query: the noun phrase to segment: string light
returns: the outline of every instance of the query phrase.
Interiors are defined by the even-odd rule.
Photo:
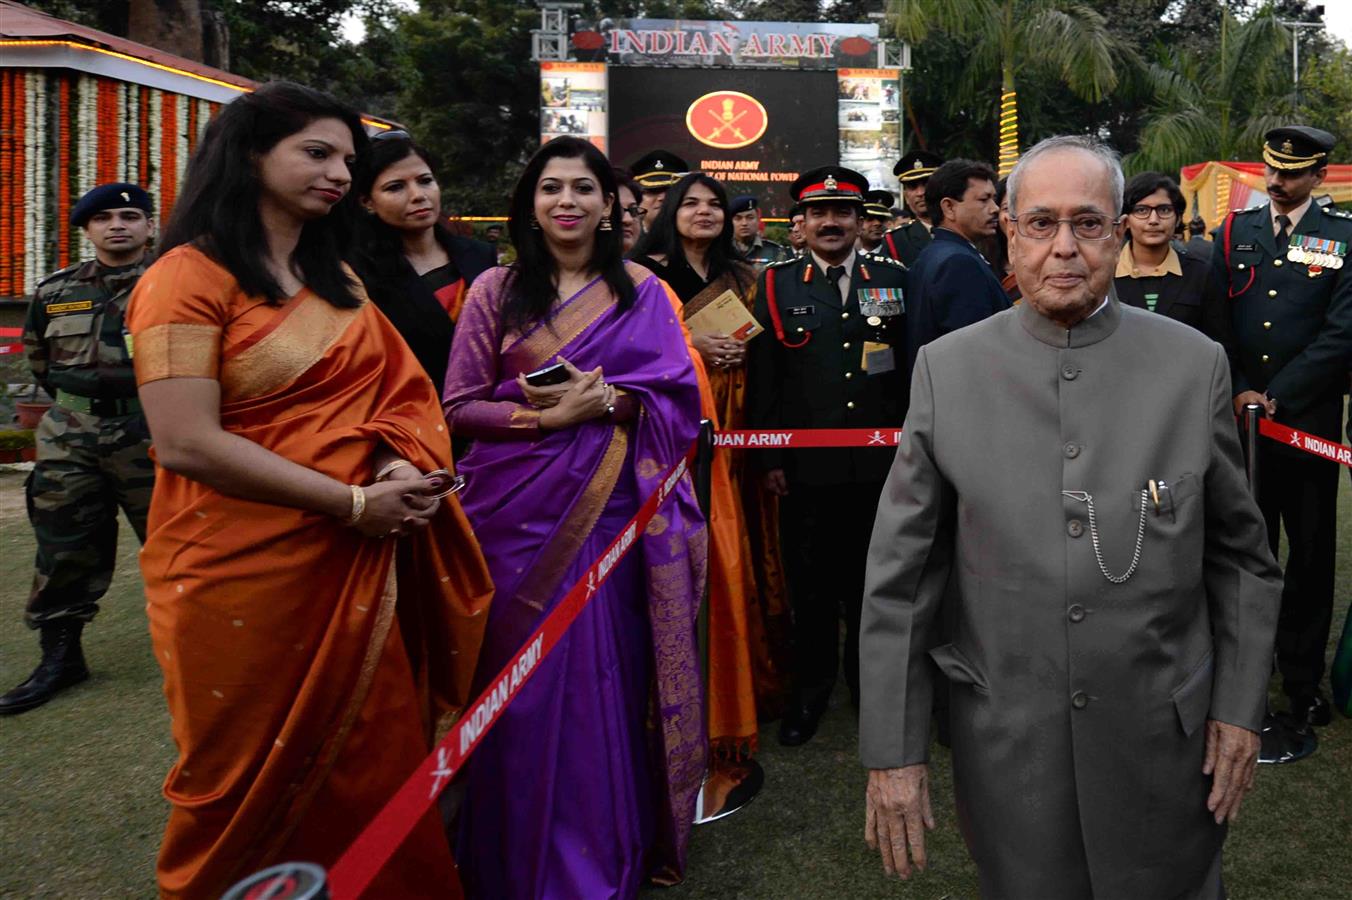
[[[1020,156],[1018,130],[1017,91],[1002,92],[1001,100],[998,174],[1002,177],[1007,176],[1012,171]]]

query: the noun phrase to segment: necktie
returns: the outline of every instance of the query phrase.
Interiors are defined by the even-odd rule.
[[[1291,223],[1290,217],[1284,214],[1279,214],[1275,219],[1278,225],[1277,239],[1278,247],[1280,248],[1285,246],[1289,238]]]
[[[830,266],[827,270],[827,278],[830,284],[838,288],[840,279],[844,276],[845,270],[843,266]]]

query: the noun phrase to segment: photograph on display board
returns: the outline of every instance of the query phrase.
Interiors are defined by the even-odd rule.
[[[606,68],[603,64],[547,61],[541,63],[540,114],[541,143],[563,135],[585,138],[604,151],[607,147],[607,81]]]
[[[891,169],[900,148],[900,74],[894,69],[842,69],[837,72],[838,123],[841,163],[855,169],[868,177],[871,187],[898,191],[897,180]]]
[[[880,129],[882,111],[877,103],[864,103],[853,101],[842,101],[839,105],[838,113],[839,125],[840,129],[855,130],[867,130],[871,131]]]

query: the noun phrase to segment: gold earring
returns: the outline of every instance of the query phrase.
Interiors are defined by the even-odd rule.
[[[608,213],[601,221],[598,230],[604,232],[608,232],[613,231],[613,221]]]
[[[538,220],[536,216],[532,213],[529,218],[529,225],[531,229],[536,230],[540,230],[540,225]]]

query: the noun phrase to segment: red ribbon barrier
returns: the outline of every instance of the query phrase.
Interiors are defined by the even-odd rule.
[[[328,873],[333,900],[359,897],[500,716],[586,605],[620,560],[632,549],[637,539],[687,471],[695,453],[693,446],[671,469],[628,524],[505,665],[431,753],[362,832]]]
[[[19,342],[14,343],[0,344],[0,355],[23,353],[24,349],[24,344]]]
[[[335,864],[329,873],[329,884],[334,900],[358,898],[488,732],[607,578],[614,567],[629,551],[686,471],[695,454],[694,447],[665,476],[659,489],[648,498],[635,516],[504,667]],[[715,433],[715,447],[728,449],[803,448],[861,448],[898,446],[901,429],[842,429],[735,430]],[[1261,435],[1352,468],[1352,448],[1264,419],[1258,420]]]
[[[869,428],[852,428],[848,429],[803,429],[722,431],[715,433],[715,447],[734,449],[796,448],[847,448],[896,447],[903,432],[898,428],[879,429]]]
[[[1261,435],[1281,442],[1287,446],[1292,447],[1348,467],[1352,467],[1352,447],[1328,440],[1309,433],[1280,424],[1262,417],[1259,421],[1259,431]]]

